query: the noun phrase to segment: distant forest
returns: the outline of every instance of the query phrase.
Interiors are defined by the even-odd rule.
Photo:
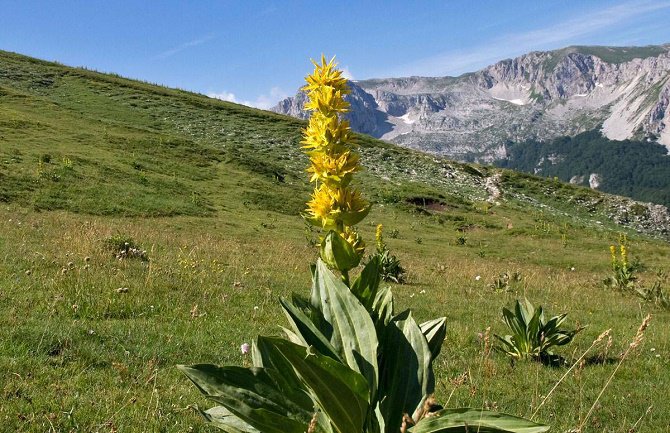
[[[576,176],[580,184],[588,186],[590,174],[597,173],[600,177],[599,190],[614,194],[626,196],[642,201],[658,203],[670,207],[670,157],[665,146],[652,142],[628,140],[616,141],[605,138],[598,130],[583,132],[575,137],[563,137],[545,142],[532,140],[507,144],[508,158],[494,162],[496,166],[527,172],[546,177],[556,177],[567,182]]]

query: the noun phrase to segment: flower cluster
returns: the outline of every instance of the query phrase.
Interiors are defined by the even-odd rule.
[[[304,108],[312,112],[307,128],[303,132],[302,145],[310,159],[310,165],[307,170],[310,175],[310,181],[315,183],[315,189],[307,204],[306,217],[309,221],[325,230],[335,232],[345,241],[359,258],[363,255],[365,245],[353,226],[362,220],[367,214],[370,208],[369,203],[363,199],[359,191],[350,186],[353,175],[360,170],[359,155],[354,151],[349,123],[340,117],[349,109],[349,103],[343,99],[349,92],[347,81],[336,67],[333,57],[328,63],[323,55],[320,63],[313,62],[315,68],[313,73],[306,77],[307,84],[301,89],[307,93],[308,101]]]
[[[612,262],[612,267],[616,272],[620,268],[628,269],[629,267],[627,250],[625,245],[621,243],[620,248],[620,259],[617,258],[616,252],[616,248],[614,245],[610,245],[610,250]]]

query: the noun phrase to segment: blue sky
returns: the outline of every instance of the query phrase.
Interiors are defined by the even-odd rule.
[[[251,1],[204,0],[196,1],[152,0],[62,0],[58,1],[0,0],[0,49],[162,84],[265,108],[296,91],[311,68],[309,58],[336,55],[341,66],[354,79],[414,75],[433,76],[458,75],[528,51],[560,48],[569,45],[642,45],[670,43],[670,0],[640,0],[588,1],[582,0],[376,1]]]

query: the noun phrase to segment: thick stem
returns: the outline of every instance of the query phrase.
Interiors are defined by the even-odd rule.
[[[349,287],[350,287],[349,275],[347,270],[343,270],[345,271],[341,271],[341,274],[342,280],[348,288]]]

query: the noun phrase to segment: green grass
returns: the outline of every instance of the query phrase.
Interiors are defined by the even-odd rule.
[[[552,55],[547,61],[545,68],[547,72],[551,72],[564,57],[572,53],[577,53],[595,56],[608,63],[615,64],[625,63],[637,59],[643,59],[658,56],[669,51],[668,45],[652,45],[640,47],[617,47],[595,46],[572,46],[550,52]]]
[[[174,366],[181,363],[249,364],[238,348],[258,334],[279,334],[278,325],[286,325],[276,300],[293,292],[308,294],[309,264],[318,254],[311,244],[318,234],[298,216],[309,193],[299,141],[303,122],[171,89],[0,53],[0,379],[0,421],[6,431],[210,431],[189,405],[209,406]],[[412,308],[419,320],[446,315],[449,332],[436,366],[438,399],[450,406],[484,406],[528,417],[565,370],[532,363],[511,364],[500,352],[485,356],[478,332],[506,333],[500,310],[522,295],[554,314],[569,312],[568,326],[589,325],[561,355],[578,357],[604,329],[612,328],[613,342],[607,356],[614,359],[626,348],[645,314],[654,314],[643,346],[621,366],[585,431],[627,432],[652,404],[654,409],[639,425],[644,431],[670,431],[670,405],[666,396],[670,383],[670,314],[637,298],[606,290],[600,282],[609,272],[609,247],[623,230],[629,233],[631,253],[646,265],[640,284],[651,285],[657,269],[669,270],[670,245],[617,226],[603,218],[607,197],[595,192],[509,172],[503,176],[504,197],[497,206],[487,206],[484,178],[497,170],[439,160],[364,137],[358,137],[366,171],[359,176],[361,189],[376,205],[360,228],[369,245],[373,243],[375,224],[384,223],[387,244],[408,271],[409,285],[394,286],[398,310]],[[570,374],[536,417],[560,432],[578,426],[616,364],[590,363]],[[109,239],[131,239],[150,259],[117,259]],[[520,272],[523,279],[508,292],[497,292],[488,286],[503,272]]]

